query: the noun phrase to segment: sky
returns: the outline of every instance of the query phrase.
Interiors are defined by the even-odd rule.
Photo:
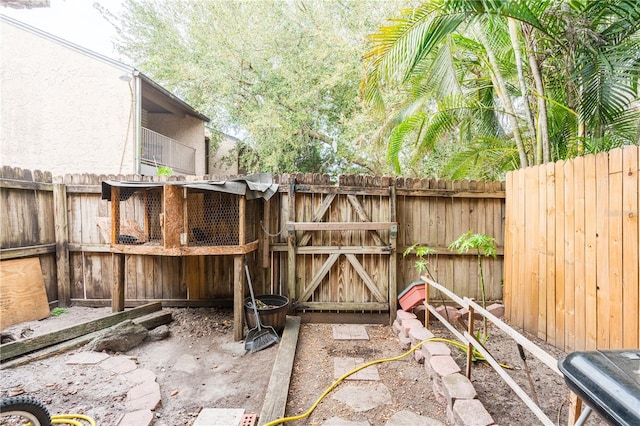
[[[123,59],[113,50],[112,41],[116,35],[115,30],[111,24],[103,18],[99,11],[94,6],[95,0],[50,0],[50,8],[16,9],[0,6],[0,13],[79,45],[114,59]],[[110,11],[118,11],[121,7],[121,0],[102,0],[97,2]]]

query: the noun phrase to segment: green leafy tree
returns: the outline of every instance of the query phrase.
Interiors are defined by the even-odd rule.
[[[415,8],[403,10],[399,16],[370,36],[370,47],[366,56],[368,67],[362,82],[362,94],[369,104],[387,117],[377,134],[388,143],[388,155],[397,172],[401,171],[401,161],[408,159],[414,164],[422,162],[443,143],[457,143],[461,148],[452,151],[444,168],[448,176],[490,178],[512,169],[638,142],[640,123],[637,82],[640,75],[640,2],[632,0],[593,1],[585,0],[506,0],[486,1],[464,0],[436,0],[424,2]]]
[[[377,146],[370,141],[378,123],[363,110],[357,93],[362,69],[361,59],[366,47],[366,35],[406,2],[318,0],[269,1],[126,0],[121,14],[113,15],[103,8],[118,30],[117,48],[143,71],[170,89],[211,118],[213,127],[237,136],[244,141],[242,165],[248,171],[343,173],[386,173],[388,169],[383,145]]]

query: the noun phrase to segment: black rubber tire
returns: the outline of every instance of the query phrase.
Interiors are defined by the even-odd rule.
[[[49,412],[42,402],[30,397],[19,397],[4,398],[0,399],[0,417],[7,416],[12,416],[21,417],[30,422],[32,426],[51,426],[51,420]]]

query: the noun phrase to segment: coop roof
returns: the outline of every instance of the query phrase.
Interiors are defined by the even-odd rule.
[[[279,185],[273,182],[272,175],[267,173],[260,173],[227,180],[205,181],[176,181],[154,182],[126,181],[118,181],[108,180],[102,182],[102,199],[111,201],[111,187],[118,187],[123,188],[120,193],[121,200],[126,200],[136,191],[171,185],[180,186],[188,188],[221,192],[242,195],[248,200],[262,198],[268,201],[277,191]]]

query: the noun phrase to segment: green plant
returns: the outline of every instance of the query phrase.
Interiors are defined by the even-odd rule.
[[[420,245],[416,243],[406,249],[403,253],[403,258],[410,254],[415,250],[415,254],[417,259],[414,265],[415,269],[420,273],[426,271],[431,278],[435,278],[429,269],[430,264],[428,260],[429,256],[436,253],[435,250],[427,246]]]
[[[67,308],[63,308],[57,307],[58,308],[54,308],[51,312],[51,315],[56,317],[68,312],[68,310]]]
[[[167,166],[158,166],[157,169],[157,175],[160,176],[172,176],[174,173],[173,169],[171,167]]]
[[[474,233],[470,230],[460,235],[458,239],[449,245],[449,249],[461,253],[468,253],[470,249],[475,251],[477,255],[478,268],[479,272],[479,280],[482,297],[482,305],[486,310],[486,287],[484,277],[482,259],[489,256],[496,258],[497,251],[495,239],[484,234]],[[486,318],[483,318],[484,335],[487,336],[487,323]]]

